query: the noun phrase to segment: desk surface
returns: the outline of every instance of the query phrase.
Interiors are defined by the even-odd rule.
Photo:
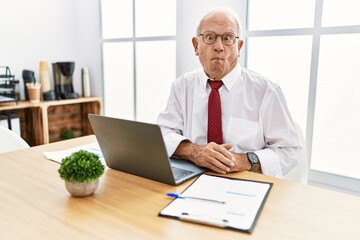
[[[42,152],[59,150],[73,147],[95,141],[94,135],[71,140],[44,145],[9,153],[0,154],[0,239],[127,239],[223,239],[351,239],[360,239],[360,198],[353,196],[282,180],[248,172],[231,174],[227,176],[248,179],[273,182],[273,187],[252,234],[239,232],[159,217],[158,213],[171,201],[165,194],[169,192],[180,192],[188,186],[191,181],[185,183],[179,186],[171,186],[118,171],[107,169],[105,173],[101,178],[99,187],[94,195],[86,198],[74,198],[69,195],[57,171],[59,167],[58,163],[48,160],[43,156]]]

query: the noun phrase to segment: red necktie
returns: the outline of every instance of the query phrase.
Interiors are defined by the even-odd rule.
[[[222,129],[221,103],[220,96],[218,90],[221,86],[223,84],[221,80],[219,81],[214,81],[208,80],[209,83],[212,90],[211,91],[208,100],[208,143],[213,142],[220,144],[224,143],[223,142]]]

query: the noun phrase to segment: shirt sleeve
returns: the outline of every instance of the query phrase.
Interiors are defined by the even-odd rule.
[[[255,152],[258,156],[260,161],[263,174],[282,178],[286,174],[297,164],[298,158],[298,153],[301,149],[301,145],[298,137],[297,132],[286,103],[285,98],[279,86],[277,86],[268,89],[265,94],[260,111],[262,124],[264,129],[265,148]]]
[[[170,95],[168,99],[167,105],[164,111],[160,113],[158,117],[157,122],[161,129],[167,151],[169,157],[172,156],[181,141],[188,139],[183,134],[183,129],[184,123],[180,101],[181,101],[181,90],[176,87],[177,80],[172,85]]]

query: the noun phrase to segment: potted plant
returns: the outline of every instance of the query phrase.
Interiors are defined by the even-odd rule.
[[[73,130],[66,129],[66,130],[61,131],[60,134],[60,138],[61,140],[65,140],[75,138],[75,134]]]
[[[97,188],[99,183],[99,178],[104,172],[104,166],[101,162],[96,154],[88,152],[89,151],[80,150],[73,153],[70,156],[63,158],[59,169],[58,170],[60,176],[65,182],[66,189],[69,191],[72,196],[79,197],[83,197],[88,196],[93,194]]]

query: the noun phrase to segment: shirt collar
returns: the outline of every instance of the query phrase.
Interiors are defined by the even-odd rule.
[[[226,88],[227,88],[229,92],[234,85],[235,85],[236,81],[240,78],[241,74],[241,68],[239,64],[237,64],[235,68],[222,79],[222,81]],[[202,85],[204,88],[205,90],[207,86],[207,82],[209,78],[204,71],[201,71],[201,75],[200,77]]]

